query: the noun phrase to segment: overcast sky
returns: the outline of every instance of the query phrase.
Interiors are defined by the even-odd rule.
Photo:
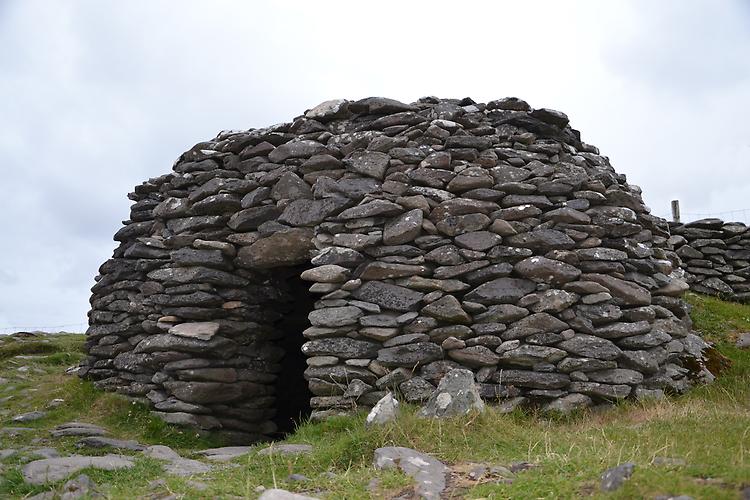
[[[207,1],[0,0],[0,333],[22,328],[66,326],[68,330],[82,330],[94,275],[116,246],[111,237],[128,215],[127,192],[144,179],[166,173],[179,153],[224,129],[245,129],[286,121],[326,99],[383,95],[409,102],[426,95],[489,100],[506,96],[519,96],[534,106],[564,110],[585,141],[598,146],[618,170],[644,189],[645,200],[657,215],[667,216],[671,199],[681,199],[683,214],[721,213],[725,219],[750,221],[750,2],[743,0],[548,1],[458,1],[288,2]]]

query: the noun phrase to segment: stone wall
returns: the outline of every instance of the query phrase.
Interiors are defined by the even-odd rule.
[[[719,219],[711,218],[684,224],[671,223],[671,234],[670,243],[674,245],[677,255],[683,260],[681,265],[687,274],[686,279],[694,291],[701,293],[720,296],[737,301],[750,301],[750,234],[746,225],[738,222],[725,222]]]
[[[485,400],[558,406],[568,401],[579,405],[686,390],[695,380],[712,378],[702,364],[705,343],[692,332],[686,304],[678,297],[688,286],[671,275],[678,258],[670,249],[668,223],[649,214],[637,187],[630,185],[593,146],[583,143],[562,112],[532,108],[514,97],[479,104],[469,100],[424,98],[411,105],[380,97],[355,101],[327,101],[285,125],[241,132],[226,132],[183,153],[169,173],[134,188],[130,218],[114,237],[121,245],[101,268],[92,296],[86,360],[82,374],[105,388],[148,400],[164,420],[228,431],[245,441],[272,436],[293,411],[311,411],[314,419],[373,405],[388,390],[396,390],[406,402],[424,402],[447,371],[458,366],[471,368]],[[296,389],[294,368],[306,369]],[[307,360],[295,359],[300,347]]]

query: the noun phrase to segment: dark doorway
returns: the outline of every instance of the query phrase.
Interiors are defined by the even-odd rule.
[[[279,338],[277,345],[285,351],[285,355],[280,362],[281,367],[276,384],[276,414],[274,421],[278,427],[279,438],[292,431],[311,414],[310,399],[313,396],[304,377],[306,366],[306,358],[300,349],[305,341],[302,332],[310,326],[307,314],[313,310],[315,300],[309,291],[310,283],[300,280],[299,275],[308,267],[300,266],[285,269],[275,276],[286,296],[281,308],[283,316],[275,325],[283,335]]]

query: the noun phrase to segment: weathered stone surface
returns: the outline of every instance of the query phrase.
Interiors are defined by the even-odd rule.
[[[593,403],[591,399],[586,395],[574,393],[556,399],[543,406],[543,411],[550,412],[556,412],[564,414],[568,414],[579,409],[590,407]]]
[[[536,285],[532,282],[528,280],[513,278],[500,278],[481,285],[470,292],[466,295],[466,299],[484,304],[501,304],[516,303],[520,298],[536,289]]]
[[[29,463],[24,466],[22,471],[25,483],[39,485],[50,482],[54,482],[62,480],[76,472],[86,468],[92,468],[106,470],[115,470],[134,467],[132,459],[119,455],[89,456],[71,455],[71,456],[38,460]]]
[[[616,385],[625,384],[633,385],[641,383],[645,377],[639,372],[634,370],[617,368],[619,369],[612,369],[588,372],[587,375],[591,381]]]
[[[411,368],[418,365],[428,363],[442,358],[442,349],[435,344],[426,342],[417,342],[417,343],[379,349],[377,361],[385,366],[401,366]]]
[[[570,327],[564,322],[547,313],[536,313],[521,319],[516,322],[501,335],[504,340],[512,340],[527,337],[534,334],[543,333],[558,333]]]
[[[383,233],[383,242],[387,245],[398,245],[408,243],[414,240],[420,234],[423,221],[423,211],[419,209],[413,209],[397,217],[385,225]]]
[[[581,271],[575,267],[564,262],[550,259],[538,256],[534,256],[523,260],[515,264],[514,271],[523,277],[531,280],[550,284],[554,286],[559,286],[575,280],[581,275]]]
[[[424,294],[410,289],[376,281],[369,281],[353,292],[353,296],[360,300],[377,304],[383,308],[403,312],[415,310],[417,306],[424,296]]]
[[[624,463],[613,468],[606,470],[601,477],[600,489],[605,492],[609,492],[617,490],[623,485],[626,480],[630,479],[635,469],[635,464],[631,463]]]
[[[239,266],[243,267],[260,269],[301,264],[309,260],[309,253],[314,247],[312,242],[313,234],[311,230],[302,228],[286,230],[261,239],[249,246],[239,249],[235,263]]]
[[[218,323],[212,322],[196,322],[192,323],[184,323],[173,326],[168,331],[169,335],[174,335],[182,337],[192,338],[205,341],[209,340],[219,332],[220,326]]]
[[[494,381],[501,384],[539,389],[561,389],[567,387],[570,383],[570,378],[564,374],[538,372],[523,370],[518,370],[504,369],[498,371],[493,377]]]
[[[446,417],[461,416],[473,411],[483,411],[484,405],[474,379],[473,371],[462,369],[455,369],[449,371],[442,379],[419,414],[424,417]]]
[[[339,356],[345,358],[369,358],[377,355],[379,347],[377,343],[362,340],[358,340],[342,337],[344,338],[333,338],[314,340],[305,343],[302,347],[302,352],[308,356],[323,356],[330,355]]]
[[[491,350],[483,346],[479,345],[458,349],[453,349],[447,352],[449,357],[463,365],[471,367],[493,366],[497,364],[500,358]]]
[[[446,296],[426,306],[422,309],[421,313],[449,323],[454,323],[467,324],[471,322],[471,317],[466,313],[457,299],[451,295]]]
[[[366,426],[381,425],[394,421],[399,416],[399,403],[393,396],[390,392],[379,400],[366,417]]]
[[[315,141],[305,140],[299,140],[286,143],[276,148],[269,153],[268,157],[271,162],[280,163],[291,158],[307,158],[325,151],[325,146]]]
[[[601,274],[586,274],[581,276],[581,280],[597,282],[607,288],[610,294],[621,304],[629,306],[651,305],[651,294],[645,289],[634,283],[610,276]]]
[[[378,179],[383,179],[389,163],[390,157],[386,154],[380,152],[366,151],[352,153],[350,157],[344,160],[344,164],[353,171],[371,177]]]
[[[409,448],[399,447],[384,447],[375,450],[374,459],[374,465],[376,469],[394,469],[398,467],[406,474],[414,478],[415,482],[415,493],[421,498],[428,500],[439,500],[446,485],[446,480],[445,476],[448,471],[447,467],[433,457]]]
[[[589,335],[581,334],[576,334],[573,338],[564,341],[557,345],[557,347],[573,354],[583,357],[594,358],[602,360],[614,360],[620,356],[621,351],[615,344],[608,340]]]

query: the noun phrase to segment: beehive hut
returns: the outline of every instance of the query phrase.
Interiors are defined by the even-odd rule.
[[[483,398],[542,405],[572,403],[578,405],[683,391],[696,381],[712,378],[702,362],[706,344],[693,332],[681,294],[688,286],[670,275],[679,259],[670,249],[668,223],[649,214],[637,187],[630,185],[594,147],[584,143],[563,112],[531,108],[522,99],[506,98],[482,104],[470,100],[424,98],[410,105],[381,97],[354,101],[327,101],[290,122],[258,130],[224,132],[180,155],[171,172],[135,187],[130,218],[114,237],[121,244],[100,269],[92,295],[86,359],[80,373],[105,388],[148,400],[158,415],[170,422],[226,431],[241,440],[264,439],[289,430],[300,417],[320,418],[372,405],[390,389],[408,402],[424,402],[447,371],[458,366],[473,370]]]

